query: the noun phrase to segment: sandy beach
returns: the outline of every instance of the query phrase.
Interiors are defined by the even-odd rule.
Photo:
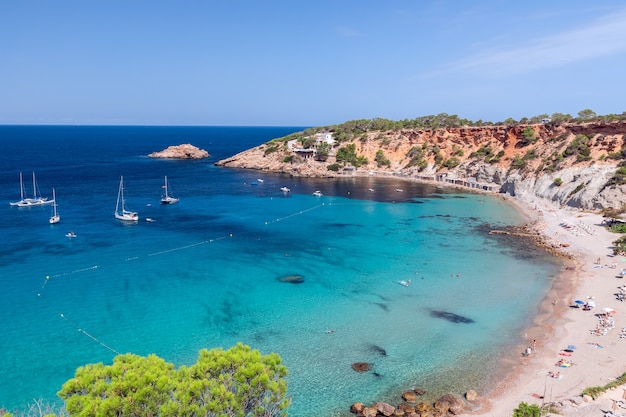
[[[545,298],[531,328],[525,330],[526,346],[519,346],[519,361],[512,361],[510,377],[492,392],[484,394],[484,405],[473,415],[500,417],[511,416],[520,402],[540,405],[544,403],[563,402],[564,406],[557,415],[590,417],[604,416],[607,411],[626,416],[626,385],[610,390],[595,400],[581,397],[583,389],[594,386],[604,386],[626,372],[626,302],[618,301],[616,294],[622,285],[626,290],[626,278],[622,278],[621,272],[626,266],[626,256],[613,256],[611,245],[619,236],[602,227],[603,215],[552,205],[545,200],[519,197],[506,198],[532,221],[536,221],[537,227],[550,242],[562,247],[564,252],[571,256]],[[612,327],[602,331],[603,335],[595,335],[591,332],[601,325],[600,313],[606,308],[614,308],[616,313],[607,315],[614,323]],[[590,310],[573,307],[576,299],[596,305]],[[568,367],[558,367],[557,362],[562,359],[573,364]],[[535,346],[528,357],[521,356],[525,349]],[[610,320],[603,322],[610,326]]]

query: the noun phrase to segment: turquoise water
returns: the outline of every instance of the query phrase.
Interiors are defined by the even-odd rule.
[[[292,416],[345,415],[354,401],[398,400],[400,392],[418,385],[431,395],[452,391],[460,393],[485,383],[529,320],[558,267],[550,259],[488,233],[489,229],[520,222],[518,214],[496,196],[476,195],[383,179],[310,180],[213,167],[212,162],[297,128],[136,128],[46,129],[46,141],[26,128],[0,129],[4,146],[13,151],[26,137],[38,143],[2,166],[0,215],[6,243],[0,253],[0,274],[3,333],[0,364],[0,405],[9,409],[22,408],[35,397],[58,403],[55,393],[80,365],[97,362],[110,363],[117,352],[154,353],[177,365],[193,363],[200,348],[230,347],[241,341],[264,353],[279,352],[288,369]],[[35,164],[40,185],[56,186],[62,224],[47,225],[50,207],[19,209],[7,203],[16,199],[18,171],[28,172]],[[213,154],[210,162],[153,161],[142,156],[182,136]],[[112,218],[120,174],[125,176],[127,202],[143,219],[136,225],[125,225]],[[168,175],[172,191],[182,202],[172,206],[159,206],[161,176]],[[73,142],[71,149],[55,151],[50,136]],[[353,362],[370,362],[372,371],[358,374],[350,367]],[[301,275],[300,284],[281,282],[280,277]],[[121,152],[118,145],[131,136],[134,144]],[[65,238],[67,230],[76,230],[77,239]],[[310,195],[316,188],[324,193],[323,198]],[[279,189],[288,186],[293,191],[285,196]],[[412,279],[408,288],[397,282]],[[405,193],[395,193],[401,183]]]

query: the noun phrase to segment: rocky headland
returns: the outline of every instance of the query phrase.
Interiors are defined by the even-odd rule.
[[[201,159],[209,157],[209,153],[205,150],[199,148],[190,144],[180,144],[182,145],[170,146],[164,150],[157,152],[150,153],[147,157],[154,158],[179,159]]]
[[[626,120],[577,123],[547,123],[429,129],[376,130],[361,126],[348,134],[341,132],[341,139],[326,147],[326,151],[317,153],[315,137],[320,137],[320,128],[316,128],[316,133],[308,135],[304,132],[276,139],[218,162],[218,166],[243,168],[310,177],[334,177],[350,175],[369,175],[403,177],[408,179],[437,180],[459,185],[470,185],[515,196],[520,195],[533,196],[566,206],[583,209],[619,208],[625,200],[626,168],[620,169],[626,161]],[[345,160],[346,149],[353,152],[352,163]],[[331,126],[326,132],[334,135],[338,133]]]

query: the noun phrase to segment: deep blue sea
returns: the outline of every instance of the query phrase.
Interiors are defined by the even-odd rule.
[[[420,386],[431,396],[487,387],[514,345],[524,344],[523,332],[559,267],[553,259],[498,235],[488,235],[489,229],[522,222],[517,212],[497,196],[472,194],[394,179],[375,178],[307,179],[213,166],[216,161],[302,128],[296,127],[156,127],[0,126],[0,326],[0,407],[21,411],[35,399],[62,405],[55,394],[81,364],[111,362],[116,353],[156,354],[175,365],[192,364],[201,348],[230,347],[240,341],[263,353],[278,352],[289,370],[290,416],[303,417],[348,415],[351,403],[384,400],[397,404],[403,390]],[[8,205],[20,198],[19,175],[21,171],[29,194],[33,170],[41,193],[50,198],[55,187],[61,223],[50,226],[51,206],[23,208]],[[146,154],[186,142],[207,150],[211,158],[195,161],[150,159]],[[140,222],[126,225],[113,217],[121,174],[124,178],[127,208],[139,212]],[[166,174],[178,205],[164,206],[158,204]],[[358,374],[350,367],[353,362],[370,362],[372,371]],[[302,283],[281,282],[282,277],[301,275]],[[292,190],[286,195],[279,189],[285,185]],[[397,282],[412,279],[408,288]],[[77,238],[65,237],[73,229]],[[321,189],[323,197],[311,195]]]

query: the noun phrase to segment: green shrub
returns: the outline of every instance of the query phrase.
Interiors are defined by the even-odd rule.
[[[591,387],[587,388],[583,391],[583,395],[588,395],[595,399],[596,398],[605,391],[619,387],[626,384],[626,372],[619,376],[619,377],[602,387]],[[626,240],[626,237],[623,237],[618,240]],[[615,248],[614,250],[615,253],[621,253],[619,252],[615,252]],[[620,252],[624,254],[624,251]]]
[[[428,163],[424,158],[427,149],[427,145],[425,142],[422,147],[418,147],[414,146],[407,152],[407,157],[409,158],[409,162],[407,163],[406,168],[411,168],[409,167],[417,166],[421,172],[423,170],[427,167]]]
[[[391,163],[382,150],[378,150],[376,154],[375,159],[376,162],[378,167],[386,166],[389,167],[391,166]]]
[[[532,149],[528,151],[527,151],[525,155],[521,158],[526,161],[529,160],[536,159],[537,157],[535,150],[536,149]]]
[[[561,186],[563,182],[564,181],[560,178],[555,178],[553,183],[557,186]]]
[[[614,233],[618,233],[622,234],[626,233],[626,224],[616,223],[614,224],[613,224],[609,227],[609,231],[613,232]]]
[[[479,158],[491,156],[493,155],[493,151],[489,145],[484,145],[476,151],[472,152],[469,156],[469,158]]]
[[[294,159],[294,155],[290,155],[283,158],[283,162],[286,163],[291,163]]]
[[[539,406],[534,404],[530,405],[524,402],[521,402],[518,407],[513,411],[513,417],[540,417],[541,410]]]
[[[278,150],[278,144],[274,143],[270,145],[265,149],[264,154],[265,156],[271,153],[277,152]]]
[[[535,130],[531,127],[527,126],[524,130],[522,134],[522,138],[520,142],[521,145],[524,146],[531,144],[534,144],[537,140],[536,134]]]
[[[589,146],[590,140],[587,136],[582,134],[578,134],[570,143],[563,153],[563,157],[574,156],[575,154],[577,162],[585,161],[591,159],[590,152],[591,154],[591,150]]]
[[[585,184],[579,184],[573,191],[569,193],[568,198],[574,195],[580,191],[585,187]]]
[[[328,165],[327,169],[331,171],[338,172],[340,167],[340,165],[336,163],[334,164]]]
[[[522,169],[526,167],[526,161],[518,155],[516,155],[513,160],[511,164],[511,168],[516,169]]]
[[[443,162],[443,166],[451,169],[459,165],[460,164],[460,160],[458,158],[454,157],[452,157]]]
[[[616,171],[614,175],[607,183],[607,185],[621,185],[626,183],[626,166],[620,166]]]

